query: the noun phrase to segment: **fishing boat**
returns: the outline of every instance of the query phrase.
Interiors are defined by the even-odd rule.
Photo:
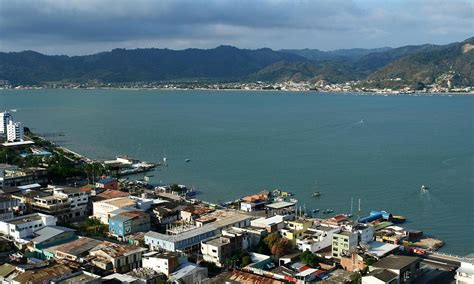
[[[322,194],[319,192],[315,192],[311,195],[314,197],[318,197]]]
[[[398,224],[400,223],[404,223],[406,220],[407,219],[403,216],[397,215],[392,216],[392,220],[391,218],[392,223]]]
[[[191,161],[191,159],[185,159],[186,164],[187,163]]]
[[[334,212],[335,211],[331,209],[327,209],[323,211],[323,214],[329,214]]]
[[[321,210],[317,209],[313,209],[312,212],[315,213],[319,212]]]

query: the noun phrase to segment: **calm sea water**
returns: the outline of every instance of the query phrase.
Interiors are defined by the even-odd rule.
[[[334,94],[265,92],[197,91],[45,90],[18,91],[0,91],[0,109],[17,109],[13,116],[35,131],[90,157],[104,159],[124,154],[150,161],[161,161],[165,151],[170,166],[154,171],[154,182],[173,182],[191,185],[203,193],[198,197],[216,202],[230,200],[250,193],[277,188],[294,192],[306,208],[333,209],[340,212],[350,212],[350,198],[361,199],[363,216],[372,210],[385,210],[408,217],[406,227],[421,230],[447,242],[444,251],[464,255],[474,251],[474,146],[474,96],[387,96],[366,96]],[[430,186],[430,194],[420,194],[420,184]],[[317,198],[310,197],[313,191],[320,191],[322,196]],[[61,131],[65,136],[54,135]]]

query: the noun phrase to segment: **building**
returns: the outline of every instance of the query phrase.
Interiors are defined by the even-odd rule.
[[[13,208],[17,208],[19,205],[19,203],[17,199],[11,198],[12,197],[2,195],[1,197],[0,195],[0,221],[10,219],[14,217],[13,212]]]
[[[49,215],[55,216],[59,220],[64,222],[68,220],[71,213],[71,204],[69,200],[66,196],[60,196],[43,192],[43,194],[41,195],[34,196],[32,201],[30,205],[34,212],[38,212]]]
[[[234,253],[242,249],[243,236],[238,234],[232,235],[234,236],[226,235],[216,237],[201,243],[201,252],[205,261],[212,263],[219,267],[223,267],[225,263],[225,260],[230,258]]]
[[[148,268],[152,269],[157,272],[162,273],[168,276],[177,269],[180,264],[186,262],[186,256],[182,257],[180,254],[173,252],[165,252],[161,253],[153,252],[143,254],[142,263],[143,268]]]
[[[58,226],[48,226],[38,230],[34,233],[34,237],[31,241],[31,245],[30,250],[34,253],[36,258],[42,259],[46,259],[54,257],[54,254],[49,253],[43,250],[52,246],[71,241],[77,238],[74,229]]]
[[[461,261],[461,265],[460,266],[456,271],[455,280],[456,278],[456,284],[463,284],[474,283],[474,258],[473,260],[472,258],[470,262],[466,261]]]
[[[209,213],[213,211],[215,211],[214,210],[207,207],[199,206],[189,206],[180,210],[180,218],[184,221],[190,223],[191,223],[196,219],[200,218],[201,216]]]
[[[18,271],[17,275],[11,278],[9,283],[13,284],[34,283],[50,283],[54,279],[72,274],[72,270],[68,267],[64,265],[58,264],[54,264],[56,265],[51,266],[34,269],[23,271]]]
[[[150,230],[150,216],[149,214],[139,210],[128,210],[118,209],[118,211],[124,211],[119,213],[114,214],[115,211],[112,212],[113,216],[109,218],[109,232],[116,237],[121,237],[138,232],[144,232]]]
[[[90,273],[86,271],[80,270],[80,271],[67,275],[62,275],[58,277],[51,280],[50,281],[51,284],[74,284],[78,283],[83,284],[99,284],[103,283],[100,276]]]
[[[100,179],[96,182],[96,187],[99,188],[107,190],[118,190],[118,183],[116,179],[109,177],[105,177]]]
[[[397,274],[385,269],[378,269],[373,271],[367,275],[362,277],[362,284],[397,284],[398,282],[398,278]]]
[[[25,243],[29,241],[28,237],[33,237],[35,232],[47,226],[55,226],[57,221],[56,217],[39,213],[33,213],[35,214],[26,215],[17,217],[7,220],[0,221],[0,232],[4,235],[9,239],[21,243]]]
[[[90,251],[89,254],[92,264],[97,267],[106,271],[111,271],[115,272],[124,273],[140,267],[142,263],[142,254],[146,249],[139,247],[135,246],[118,244],[104,241]]]
[[[91,192],[86,191],[79,189],[81,188],[63,187],[53,187],[53,195],[56,196],[66,198],[68,199],[70,206],[70,210],[69,215],[67,219],[70,220],[75,220],[84,218],[88,216],[90,211],[90,207],[91,203],[89,201]]]
[[[280,230],[280,234],[285,238],[289,240],[293,245],[296,244],[297,238],[301,237],[306,230],[312,225],[312,221],[304,220],[295,220],[293,221],[287,221],[285,222],[285,226],[284,228]]]
[[[246,235],[248,239],[248,243],[249,247],[253,246],[257,246],[264,238],[268,233],[266,229],[249,226],[250,227],[241,228],[237,227],[233,227],[230,229],[223,231],[223,234],[236,232],[241,233]]]
[[[288,219],[288,216],[277,215],[267,218],[263,217],[250,221],[250,223],[252,227],[261,228],[266,229],[268,233],[272,233],[276,232],[280,230],[284,227],[284,221]]]
[[[21,169],[15,166],[2,164],[0,166],[0,188],[9,188],[38,183],[39,184],[47,184],[48,181],[47,176],[47,170],[44,168],[37,168],[33,167]]]
[[[19,122],[14,122],[11,120],[10,120],[7,125],[7,140],[8,142],[12,142],[23,141],[24,135],[24,130],[22,124]]]
[[[390,255],[381,259],[377,262],[369,266],[369,271],[373,272],[376,270],[387,270],[397,275],[397,282],[393,283],[406,284],[415,283],[417,279],[421,274],[420,265],[421,259],[417,257],[406,256],[402,255]]]
[[[136,200],[132,199],[129,197],[117,197],[119,198],[114,198],[93,203],[93,217],[98,219],[104,224],[109,224],[110,213],[118,209],[129,208],[135,208],[137,204]]]
[[[294,216],[296,209],[296,204],[295,202],[291,202],[281,201],[282,202],[278,202],[265,205],[266,210],[267,212],[267,216],[284,215]]]
[[[208,269],[205,267],[201,267],[190,263],[186,263],[182,265],[174,272],[168,277],[168,282],[175,284],[194,284],[203,283],[204,280],[208,278]]]
[[[210,225],[208,225],[198,228],[192,229],[176,235],[168,235],[150,231],[145,234],[145,244],[149,246],[151,250],[164,250],[173,252],[180,251],[185,251],[193,249],[198,247],[201,242],[209,239],[215,236],[219,233],[219,230],[214,227]]]
[[[61,245],[56,246],[48,248],[47,251],[52,254],[53,254],[56,259],[60,260],[64,259],[80,263],[84,263],[84,258],[88,255],[89,251],[99,245],[102,241],[86,237],[80,237],[80,238]]]
[[[335,227],[323,225],[318,226],[313,228],[308,228],[301,237],[299,237],[296,241],[297,246],[300,251],[309,251],[314,253],[329,247],[332,245],[333,238],[333,234],[339,233],[342,229],[339,227]]]
[[[269,196],[269,192],[260,192],[260,193],[243,197],[241,200],[240,206],[240,210],[247,212],[251,212],[265,209],[265,204],[267,203]]]
[[[358,234],[354,232],[344,231],[341,232],[333,234],[332,245],[332,256],[335,258],[341,258],[341,256],[346,255],[350,255],[351,250],[357,247],[358,243]]]
[[[7,126],[10,120],[11,122],[12,118],[12,117],[10,113],[6,111],[0,113],[0,134],[6,134],[7,132]]]
[[[340,261],[340,263],[343,269],[350,272],[355,272],[364,270],[367,266],[364,261],[363,257],[356,252],[350,252],[352,253],[348,256],[341,256]]]

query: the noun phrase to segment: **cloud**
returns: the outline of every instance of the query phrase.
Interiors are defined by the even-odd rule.
[[[243,0],[238,1],[224,0],[166,0],[162,1],[142,0],[131,1],[117,0],[0,0],[0,50],[19,50],[30,49],[48,53],[82,54],[95,52],[116,47],[167,47],[171,48],[212,47],[222,44],[229,44],[247,48],[269,47],[274,48],[313,48],[330,49],[356,47],[396,46],[428,42],[435,43],[445,43],[467,38],[473,30],[473,4],[467,0],[442,1],[438,0],[372,1],[325,0],[321,1],[263,0],[259,1]]]

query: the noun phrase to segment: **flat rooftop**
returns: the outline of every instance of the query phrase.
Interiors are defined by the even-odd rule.
[[[13,218],[14,219],[4,220],[3,222],[16,225],[28,223],[29,222],[41,220],[41,216],[37,213],[34,214],[26,215]]]
[[[400,255],[388,255],[372,265],[374,267],[381,268],[394,269],[399,270],[413,263],[421,261],[421,259],[417,257],[408,256]]]
[[[266,207],[268,208],[277,209],[281,209],[293,206],[296,204],[292,202],[280,201],[282,202],[271,203],[273,204],[267,204]]]
[[[119,207],[125,207],[132,206],[136,205],[136,201],[128,197],[119,197],[115,198],[106,200],[104,200],[96,203],[104,203],[109,204],[113,206]]]

